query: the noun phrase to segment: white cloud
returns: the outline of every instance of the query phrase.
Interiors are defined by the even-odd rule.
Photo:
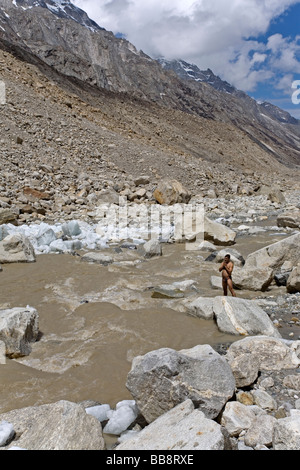
[[[280,34],[276,34],[269,37],[267,45],[267,49],[272,51],[271,59],[270,60],[273,70],[283,71],[286,73],[300,73],[300,62],[298,58],[300,54],[300,36],[298,36],[294,39],[289,38],[285,38]]]
[[[181,58],[197,65],[202,69],[210,68],[217,74],[243,91],[253,91],[259,82],[274,78],[278,72],[287,73],[300,71],[300,64],[296,57],[299,50],[298,42],[278,35],[270,37],[268,43],[256,41],[252,39],[266,33],[272,20],[284,12],[289,7],[300,2],[297,0],[141,0],[73,0],[75,4],[83,9],[101,26],[116,33],[121,32],[138,48],[153,57],[163,56],[170,59]]]

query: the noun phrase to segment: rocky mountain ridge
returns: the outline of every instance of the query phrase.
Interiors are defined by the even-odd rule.
[[[196,82],[203,82],[208,84],[218,91],[232,95],[248,102],[249,102],[249,95],[242,91],[237,89],[229,83],[214,74],[212,70],[209,69],[205,70],[200,70],[195,64],[191,64],[181,60],[175,60],[169,61],[163,58],[159,58],[158,61],[166,70],[173,70],[182,80],[192,80]],[[268,102],[267,101],[259,102],[253,99],[253,106],[257,105],[258,112],[262,113],[272,119],[279,120],[277,121],[282,123],[299,125],[299,121],[293,117],[287,112]]]
[[[40,0],[10,0],[4,3],[4,7],[9,8],[11,2],[16,8],[20,7],[24,11],[31,8],[35,7],[39,7],[47,9],[52,13],[60,18],[69,19],[73,20],[77,22],[83,26],[88,28],[94,31],[103,29],[95,22],[89,18],[86,12],[76,6],[69,0],[46,0],[48,1]]]

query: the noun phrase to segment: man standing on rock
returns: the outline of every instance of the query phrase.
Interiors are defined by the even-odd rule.
[[[233,288],[233,284],[232,279],[231,277],[234,266],[229,254],[227,254],[224,258],[224,259],[219,269],[220,272],[222,272],[222,283],[224,294],[224,296],[227,296],[227,291],[228,287],[233,297],[236,297],[236,295]]]

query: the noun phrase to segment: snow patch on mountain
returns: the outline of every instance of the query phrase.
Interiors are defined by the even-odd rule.
[[[174,71],[182,80],[193,80],[200,83],[200,82],[208,84],[220,92],[235,96],[241,99],[247,100],[249,104],[250,97],[245,93],[237,89],[229,83],[216,76],[210,69],[204,70],[200,70],[197,65],[188,63],[181,59],[168,61],[164,58],[158,58],[157,60],[163,68]],[[259,108],[261,117],[270,119],[285,124],[298,124],[298,121],[287,112],[270,103],[263,101],[254,100]]]
[[[104,30],[100,26],[88,17],[87,13],[78,7],[72,4],[70,0],[12,0],[12,4],[17,8],[22,8],[23,10],[27,10],[38,7],[45,8],[49,10],[52,13],[61,18],[70,19],[79,23],[84,26],[93,31]],[[0,7],[2,10],[4,8]]]

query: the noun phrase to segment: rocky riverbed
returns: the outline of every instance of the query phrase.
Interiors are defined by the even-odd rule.
[[[5,335],[0,336],[2,365],[0,370],[3,387],[0,433],[2,449],[151,449],[300,449],[300,419],[299,355],[300,345],[300,297],[298,283],[299,244],[299,192],[220,198],[189,197],[189,205],[196,201],[204,207],[207,222],[202,241],[190,233],[179,243],[174,237],[174,219],[164,226],[165,231],[151,243],[141,237],[145,214],[133,218],[129,209],[137,204],[128,200],[130,231],[127,239],[118,240],[112,226],[114,213],[96,205],[81,220],[75,212],[64,218],[23,221],[14,211],[14,219],[6,218],[11,209],[3,201],[0,249],[5,290],[1,302],[1,325]],[[218,267],[224,251],[231,252],[235,262],[237,299],[222,297]],[[101,358],[106,369],[102,385],[95,380],[93,367]],[[145,330],[158,325],[147,338],[141,328],[141,311],[148,312],[143,319]],[[100,307],[104,302],[107,319],[98,324]],[[119,388],[120,394],[104,394],[104,387]],[[99,356],[92,352],[102,342],[106,343]],[[109,201],[109,208],[121,210],[118,201]],[[180,203],[187,203],[180,187]],[[257,283],[248,283],[255,271]],[[115,355],[112,350],[126,338]],[[153,201],[148,207],[162,208]],[[68,422],[62,423],[62,415],[68,416]],[[47,389],[45,396],[39,396],[42,389]],[[4,322],[10,316],[10,327]],[[9,389],[12,400],[6,400]],[[76,388],[86,392],[78,395]],[[68,382],[73,392],[67,390]],[[90,344],[90,351],[83,348]]]

